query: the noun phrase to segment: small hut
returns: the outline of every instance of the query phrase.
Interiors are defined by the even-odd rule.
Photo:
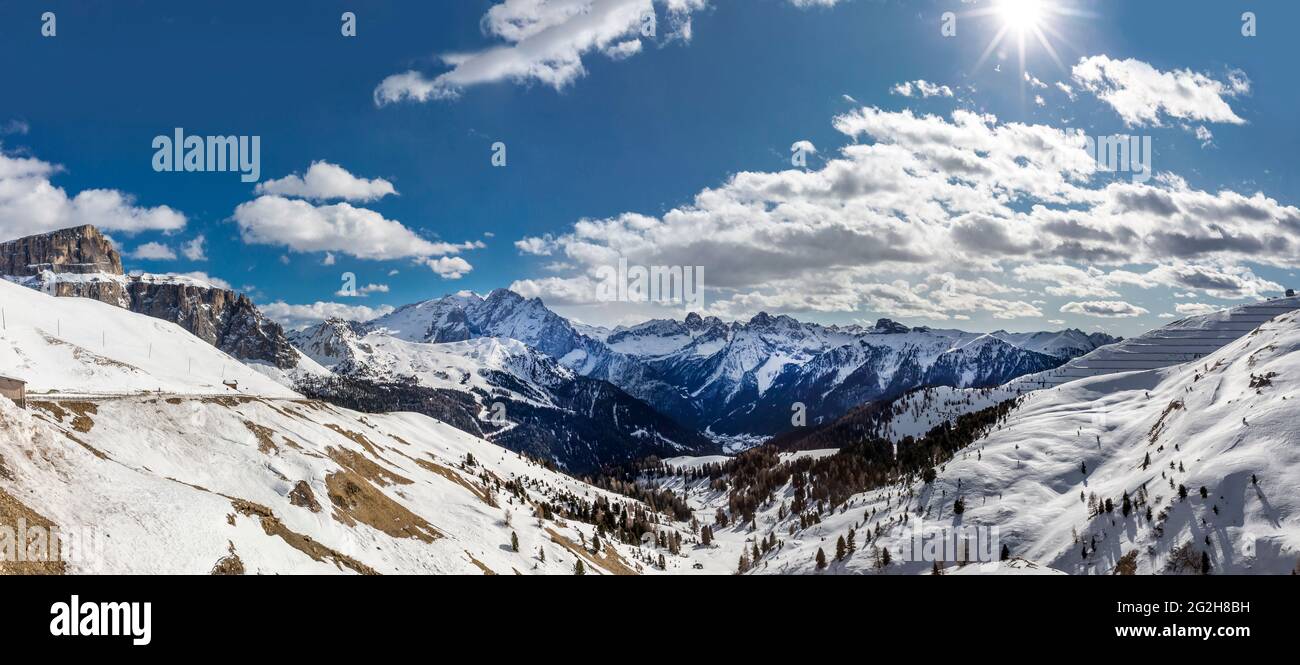
[[[22,408],[26,409],[25,394],[25,381],[9,377],[0,376],[0,395],[9,399],[16,403]]]

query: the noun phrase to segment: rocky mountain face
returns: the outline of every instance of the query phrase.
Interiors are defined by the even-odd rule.
[[[578,328],[536,299],[527,299],[507,290],[497,290],[485,298],[467,293],[410,305],[360,327],[416,342],[432,343],[491,337],[515,339],[547,355],[578,374],[610,382],[687,427],[719,437],[770,436],[790,428],[793,408],[800,404],[810,423],[831,421],[863,402],[892,398],[925,384],[976,387],[996,385],[1027,373],[1043,371],[1114,340],[1104,335],[1091,336],[1078,331],[984,334],[911,327],[883,318],[873,326],[823,326],[761,312],[750,320],[729,322],[692,313],[683,320],[661,319],[611,331]]]
[[[90,298],[178,324],[198,337],[239,359],[270,364],[282,369],[295,367],[298,357],[279,324],[265,318],[247,296],[194,279],[167,275],[125,274],[120,255],[107,238],[94,226],[85,225],[0,243],[0,276],[56,296]]]
[[[585,473],[651,456],[670,457],[686,454],[710,454],[718,449],[712,442],[608,382],[577,373],[536,348],[508,337],[479,337],[451,342],[410,341],[390,335],[391,328],[332,320],[289,335],[301,352],[332,372],[334,376],[301,378],[297,388],[305,394],[363,411],[412,411],[431,416],[512,450],[549,460],[572,473]],[[425,330],[416,339],[446,339],[440,330]]]
[[[124,274],[120,255],[108,240],[93,226],[85,225],[0,243],[0,275],[60,297],[86,297],[122,307],[130,307],[123,279],[115,279]]]

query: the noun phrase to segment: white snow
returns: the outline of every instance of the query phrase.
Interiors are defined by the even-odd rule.
[[[238,394],[293,398],[297,394],[194,336],[176,324],[140,315],[96,300],[80,298],[58,298],[8,282],[0,281],[0,303],[4,320],[0,338],[0,374],[26,381],[31,393],[51,392],[120,395],[162,391],[168,394]],[[227,388],[225,381],[238,382],[238,388]]]

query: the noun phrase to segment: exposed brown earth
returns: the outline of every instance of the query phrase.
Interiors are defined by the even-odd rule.
[[[413,538],[429,544],[444,535],[421,517],[394,501],[356,472],[346,469],[327,475],[326,482],[329,499],[335,507],[334,518],[351,527],[359,521],[395,538]]]
[[[346,567],[360,574],[377,575],[377,571],[356,560],[315,541],[311,538],[288,529],[274,514],[268,507],[240,499],[232,499],[232,506],[241,515],[258,518],[266,535],[279,537],[288,544],[316,561],[323,562],[327,560],[341,568]]]
[[[0,575],[42,575],[63,574],[67,572],[65,563],[59,559],[58,552],[46,553],[47,561],[19,561],[18,550],[14,549],[12,553],[6,549],[0,548]],[[3,490],[0,490],[0,527],[16,530],[20,519],[24,520],[29,529],[33,527],[40,527],[47,530],[55,528],[53,523]],[[11,543],[15,548],[28,546],[28,543]]]

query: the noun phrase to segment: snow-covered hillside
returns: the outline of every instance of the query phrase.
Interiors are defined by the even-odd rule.
[[[757,532],[744,528],[717,529],[713,566],[735,565],[741,551],[773,533],[781,544],[758,559],[756,572],[814,572],[818,548],[828,556],[827,573],[930,572],[934,562],[907,556],[921,533],[997,534],[993,554],[1004,544],[1015,563],[968,568],[965,572],[1108,574],[1117,570],[1140,573],[1199,573],[1207,562],[1211,572],[1288,574],[1300,565],[1300,423],[1295,417],[1300,397],[1300,313],[1290,312],[1196,361],[1173,367],[1091,377],[1025,395],[994,429],[938,468],[935,481],[891,485],[855,495],[842,505],[829,507],[813,523],[801,526],[797,515],[779,516],[794,494],[791,487],[756,513]],[[701,520],[727,505],[727,497],[698,482],[689,490]],[[857,551],[836,562],[836,542],[855,528]],[[894,562],[880,569],[871,551],[889,547]],[[665,483],[681,490],[680,477]]]
[[[877,435],[897,442],[908,436],[918,436],[945,422],[951,422],[957,417],[1030,392],[1065,384],[1082,378],[1172,366],[1197,360],[1242,337],[1273,318],[1300,309],[1300,298],[1278,298],[1239,306],[1179,320],[1140,336],[1101,346],[1054,369],[1022,376],[999,386],[974,389],[957,387],[937,386],[905,394],[893,402],[878,427],[872,429]],[[1066,335],[1067,340],[1078,340],[1077,336]]]
[[[58,528],[63,557],[60,561],[0,561],[0,572],[211,573],[572,573],[579,560],[588,574],[648,572],[649,549],[604,539],[597,552],[591,518],[617,505],[629,524],[659,521],[635,501],[599,490],[434,419],[414,413],[363,414],[299,396],[237,362],[175,325],[86,298],[56,298],[12,284],[0,284],[5,329],[0,340],[0,374],[29,380],[27,410],[0,397],[0,525]],[[228,390],[221,382],[223,369],[240,387]],[[690,562],[676,557],[664,567],[670,572]]]
[[[103,536],[87,560],[70,560],[67,572],[203,574],[220,570],[254,573],[428,573],[569,574],[580,557],[589,573],[631,573],[639,567],[626,546],[606,544],[602,554],[591,554],[579,544],[594,533],[594,527],[534,516],[535,505],[571,496],[587,500],[605,494],[446,425],[417,414],[362,415],[315,401],[241,397],[127,397],[86,400],[34,400],[28,412],[0,399],[0,493],[73,535],[91,528]],[[518,552],[511,547],[511,533],[518,534]],[[522,495],[506,488],[520,482]]]
[[[1099,348],[1052,370],[1023,377],[1012,383],[1017,387],[1037,389],[1059,385],[1085,377],[1165,367],[1194,361],[1214,352],[1255,329],[1270,319],[1300,309],[1300,296],[1249,303],[1207,314],[1185,318],[1142,335]]]
[[[137,394],[161,391],[168,394],[235,394],[293,398],[295,393],[198,338],[176,324],[130,312],[119,307],[86,298],[60,298],[0,280],[0,300],[4,321],[0,337],[0,374],[27,381],[29,392],[83,393],[105,395]],[[228,387],[224,382],[237,382],[237,387]]]

